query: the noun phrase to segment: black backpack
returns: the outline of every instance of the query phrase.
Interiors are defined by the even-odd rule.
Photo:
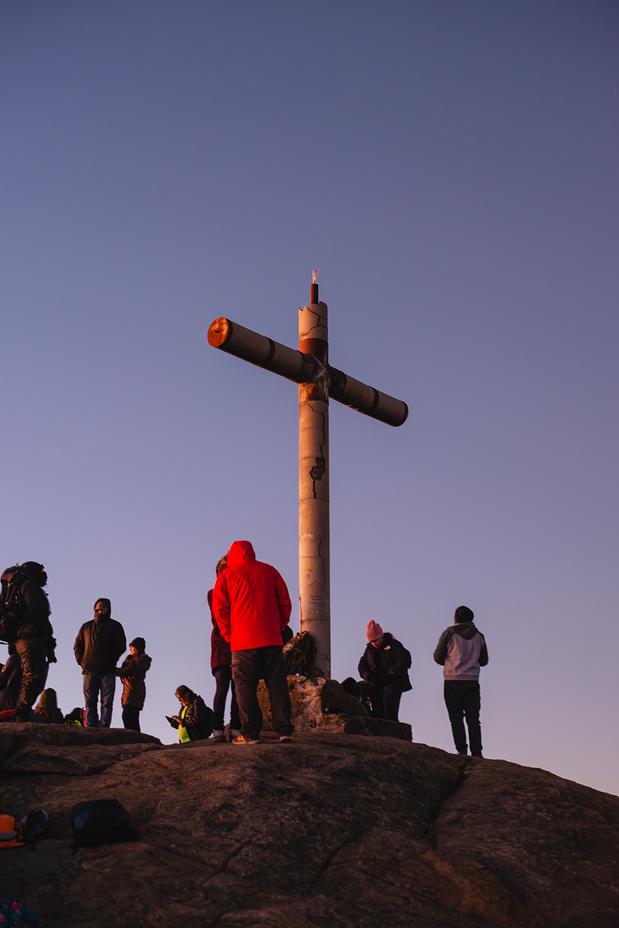
[[[78,803],[73,807],[71,815],[71,825],[74,841],[72,846],[73,852],[81,847],[92,847],[104,844],[113,844],[136,840],[137,833],[131,826],[129,815],[120,802],[115,799],[99,799]]]
[[[0,641],[4,641],[10,644],[14,642],[19,622],[26,612],[25,602],[21,590],[26,581],[39,582],[29,573],[29,569],[42,570],[41,565],[31,562],[21,565],[17,564],[6,569],[1,575],[0,612]],[[38,623],[40,635],[47,645],[49,662],[56,662],[55,652],[56,642],[53,636],[53,629],[49,619],[50,611],[46,593],[41,587],[40,591],[45,600],[47,615]]]

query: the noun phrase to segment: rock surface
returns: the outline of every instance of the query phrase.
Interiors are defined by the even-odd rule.
[[[0,895],[20,897],[44,918],[46,928],[90,928],[198,925],[205,928],[400,928],[614,928],[619,922],[619,799],[546,773],[505,762],[467,758],[393,738],[369,738],[321,732],[299,734],[290,745],[268,740],[252,747],[200,742],[185,746],[161,746],[156,740],[126,732],[15,725],[0,746],[4,752],[1,811],[19,814],[40,806],[51,816],[48,831],[33,854],[24,848],[0,851]],[[83,799],[117,797],[128,810],[139,836],[135,842],[71,852],[70,815],[72,806]]]

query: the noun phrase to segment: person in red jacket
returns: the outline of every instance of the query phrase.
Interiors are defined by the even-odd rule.
[[[282,741],[290,741],[293,729],[291,722],[291,703],[288,689],[286,667],[282,654],[282,631],[287,626],[291,611],[291,602],[287,587],[279,572],[272,566],[256,560],[254,549],[249,541],[235,541],[229,549],[226,568],[218,575],[212,598],[215,620],[223,638],[230,643],[232,655],[232,672],[241,721],[241,735],[232,740],[234,744],[253,744],[259,742],[263,719],[257,697],[259,679],[264,679],[270,698],[273,728]]]

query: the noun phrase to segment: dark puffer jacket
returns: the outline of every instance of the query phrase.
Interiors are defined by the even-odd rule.
[[[126,649],[126,639],[123,627],[120,623],[110,618],[99,617],[82,625],[75,642],[74,651],[77,663],[81,666],[84,674],[114,674],[116,670],[116,664],[119,658]]]
[[[359,664],[358,669],[360,676],[374,687],[390,687],[392,693],[402,693],[412,689],[408,671],[412,663],[410,652],[389,633],[385,633],[380,648],[376,648],[369,642]]]
[[[121,702],[123,706],[133,706],[141,710],[144,705],[146,693],[145,676],[151,665],[152,659],[145,653],[135,655],[129,654],[124,660],[122,665],[116,672],[123,682],[123,690]]]
[[[51,612],[47,595],[42,588],[47,582],[47,576],[42,566],[35,562],[27,562],[21,565],[21,570],[23,577],[19,587],[19,617],[16,623],[14,635],[14,640],[31,639],[46,639],[54,633],[49,618]]]

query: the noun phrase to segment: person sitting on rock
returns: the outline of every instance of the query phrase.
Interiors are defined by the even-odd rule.
[[[125,658],[121,667],[117,669],[116,674],[123,680],[123,690],[121,702],[124,728],[140,732],[139,714],[144,705],[146,693],[145,676],[151,665],[152,659],[145,652],[145,639],[137,636],[130,644],[130,654]]]
[[[58,724],[64,724],[64,716],[57,704],[57,695],[55,689],[51,688],[47,688],[42,693],[38,703],[34,711],[35,715],[40,716],[40,721]]]
[[[372,716],[379,718],[398,721],[399,706],[402,693],[412,689],[408,672],[412,662],[410,652],[389,633],[384,633],[382,627],[376,622],[370,619],[366,628],[367,646],[358,666],[359,673],[363,680],[370,684],[371,690]]]
[[[180,714],[172,717],[165,716],[171,726],[178,729],[180,743],[187,743],[193,741],[206,739],[210,737],[212,730],[212,710],[206,706],[202,698],[186,686],[182,685],[177,688],[175,694],[182,706]]]

